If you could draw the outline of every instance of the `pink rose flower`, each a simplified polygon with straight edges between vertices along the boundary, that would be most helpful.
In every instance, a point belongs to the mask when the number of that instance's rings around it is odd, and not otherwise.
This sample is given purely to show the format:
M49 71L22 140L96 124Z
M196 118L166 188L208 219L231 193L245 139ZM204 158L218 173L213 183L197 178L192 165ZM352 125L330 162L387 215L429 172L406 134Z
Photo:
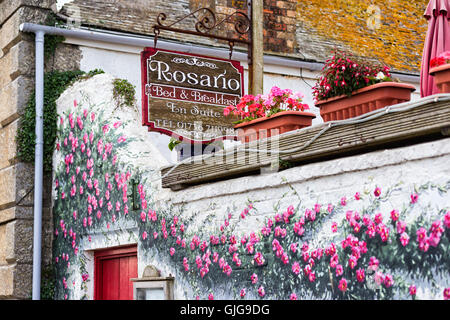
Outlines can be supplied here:
M399 220L396 225L397 233L400 234L404 233L406 229L406 223L402 221Z
M357 281L361 283L364 282L365 278L365 273L364 269L361 268L356 271L356 273Z
M264 297L265 295L265 291L263 287L262 286L258 288L258 293L260 297Z
M294 262L292 265L292 272L296 274L297 276L300 272L300 264L298 262Z
M411 285L409 288L409 293L411 296L415 296L417 292L417 289L415 285Z
M386 276L385 274L384 280L384 284L386 287L387 288L391 287L394 283L393 277L391 275L387 274Z
M450 288L445 288L443 292L444 301L445 300L450 300Z
M256 284L256 283L258 280L258 276L254 273L253 273L250 278L252 283L252 284Z
M392 210L390 214L391 214L391 217L392 221L397 221L399 218L399 214L398 210L394 210L396 209Z
M342 278L339 282L339 283L338 287L340 291L345 292L347 289L347 280L344 278Z
M376 187L374 191L374 193L375 197L379 197L381 194L381 189L378 187Z
M311 271L308 276L310 282L314 282L316 278L315 274L316 273Z
M377 269L379 265L379 261L376 257L372 256L371 258L370 256L369 267L372 270L377 270Z
M349 259L348 264L352 270L353 269L356 267L357 263L357 258L356 260L355 256L352 255Z
M335 222L333 222L331 226L331 229L333 233L336 233L337 231L337 223Z
M450 229L450 211L447 211L446 215L444 217L444 223L445 227Z
M407 233L403 232L400 236L400 241L403 246L405 246L409 243L409 239L410 239Z
M339 264L337 264L336 267L336 276L341 276L343 273L343 266Z

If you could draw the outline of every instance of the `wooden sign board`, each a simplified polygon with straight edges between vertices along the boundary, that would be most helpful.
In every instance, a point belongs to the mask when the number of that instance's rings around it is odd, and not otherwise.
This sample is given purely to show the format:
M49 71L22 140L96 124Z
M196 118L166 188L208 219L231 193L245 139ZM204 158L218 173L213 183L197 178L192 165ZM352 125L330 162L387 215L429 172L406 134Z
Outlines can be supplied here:
M186 142L195 143L199 142L204 143L219 139L237 139L232 122L239 119L223 115L224 108L231 104L236 105L243 94L243 68L238 61L227 60L153 48L145 48L141 55L142 77L142 97L143 125L149 127L149 131L155 131L172 136Z

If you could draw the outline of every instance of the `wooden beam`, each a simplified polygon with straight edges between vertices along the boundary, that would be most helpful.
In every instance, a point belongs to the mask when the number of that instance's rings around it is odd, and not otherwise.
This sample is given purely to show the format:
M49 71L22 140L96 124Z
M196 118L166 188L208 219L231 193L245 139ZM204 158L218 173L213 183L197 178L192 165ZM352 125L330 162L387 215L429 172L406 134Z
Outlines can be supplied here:
M358 153L385 147L397 143L416 143L424 138L437 137L445 135L450 127L450 101L430 102L405 111L388 113L384 113L381 117L364 122L334 126L330 128L307 147L301 148L328 125L327 123L286 133L276 137L275 144L271 145L275 138L248 143L237 147L252 149L260 148L266 150L271 147L286 152L282 154L260 154L234 149L221 151L210 157L201 156L195 157L192 162L179 165L162 179L162 186L178 189L195 184L226 179L260 172L261 168L267 168L281 159L293 163L301 163L310 162ZM162 177L175 166L162 167L161 173Z
M263 11L263 0L251 0L251 21L252 25L251 40L251 62L249 65L249 79L248 83L249 87L249 94L255 95L259 94L263 94L263 77L264 73L263 66L263 56L264 52L263 39L263 18L264 20Z

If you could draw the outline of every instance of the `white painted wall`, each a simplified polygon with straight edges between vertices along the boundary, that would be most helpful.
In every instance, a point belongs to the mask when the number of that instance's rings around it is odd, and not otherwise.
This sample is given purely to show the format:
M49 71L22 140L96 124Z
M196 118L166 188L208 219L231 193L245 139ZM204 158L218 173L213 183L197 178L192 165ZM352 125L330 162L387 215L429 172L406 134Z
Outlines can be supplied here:
M231 224L237 224L236 233L244 234L261 229L266 219L275 215L274 207L278 205L280 214L290 205L296 206L300 203L307 208L313 208L316 203L326 207L329 203L336 205L344 195L350 201L356 192L360 192L366 200L372 196L377 185L384 192L391 188L397 188L387 202L381 204L379 212L383 213L384 221L388 221L390 212L395 208L399 210L410 204L410 196L417 187L431 182L437 185L445 185L450 183L450 137L442 140L394 149L389 149L333 160L309 164L274 173L249 176L196 186L175 192L164 189L156 196L160 204L174 204L174 210L183 207L185 213L181 219L194 218L194 226L190 231L202 230L214 234L229 212L234 214ZM420 200L405 221L412 222L421 215L432 222L436 217L438 208L450 210L450 195L439 196L437 190L420 194ZM364 201L353 201L342 214L330 217L316 233L309 246L314 248L329 242L332 235L331 225L334 220L339 223L345 219L345 211L350 210L361 212L368 202ZM442 293L450 279L436 275L437 290L433 292L427 283L418 290L417 298L422 299L442 299ZM245 217L245 222L238 223L240 213L250 200L259 213ZM214 221L205 223L205 218L209 213L214 215ZM165 263L160 267L167 272L173 272ZM178 287L177 295L183 296L182 287ZM417 281L406 277L412 284ZM152 259L151 263L159 263ZM416 242L412 237L410 242Z
M267 217L271 217L276 213L274 207L278 205L280 213L290 205L297 206L300 201L303 207L312 208L316 202L324 206L330 203L336 204L344 196L350 200L356 192L360 192L366 200L371 196L376 186L382 188L382 193L393 187L399 188L386 202L381 204L380 211L386 219L393 208L401 208L409 203L409 197L416 187L430 182L440 186L450 183L450 138L406 147L378 151L349 157L299 166L284 171L243 177L199 185L175 192L168 189L162 189L157 178L160 167L168 164L154 144L145 127L140 126L139 111L131 108L119 109L114 106L112 95L112 80L121 73L117 73L112 76L108 74L98 75L88 80L77 82L62 94L57 103L59 114L72 107L74 98L81 103L86 96L95 110L103 109L111 121L119 117L128 123L121 129L127 136L139 139L134 143L130 143L129 148L118 153L120 160L147 174L148 179L144 185L156 202L154 209L165 208L172 204L174 212L184 207L179 219L186 220L193 217L192 227L185 231L194 233L201 229L206 233L218 228L229 211L234 214L231 224L236 224L237 233L247 233L251 231L258 231ZM79 245L87 259L87 269L90 275L94 275L92 250L139 242L136 226L130 225L108 231L108 242L103 233L93 234L90 242L85 240ZM442 196L430 191L422 193L419 201L408 217L407 222L425 213L425 217L431 219L438 209L450 210L450 197L446 194ZM138 257L138 272L140 276L146 265L151 264L161 270L162 276L177 275L177 268L169 261L161 260L157 253L151 252ZM309 244L314 247L327 242L331 235L331 222L345 219L343 213L326 220ZM426 284L418 289L418 297L426 299L441 299L444 286L448 286L448 278L436 277L437 287L435 292ZM185 281L178 274L176 284L175 298L182 299L187 297ZM247 217L244 223L238 223L241 210L246 206L250 200L258 212ZM351 202L349 209L361 212L367 201ZM92 278L87 293L92 298L93 284ZM213 215L212 221L205 223L205 217L209 214ZM78 276L75 281L75 287L79 289L81 281ZM78 266L72 265L73 275L79 272ZM83 293L78 289L74 298ZM114 65L103 65L113 70ZM54 163L59 163L58 159L54 158Z

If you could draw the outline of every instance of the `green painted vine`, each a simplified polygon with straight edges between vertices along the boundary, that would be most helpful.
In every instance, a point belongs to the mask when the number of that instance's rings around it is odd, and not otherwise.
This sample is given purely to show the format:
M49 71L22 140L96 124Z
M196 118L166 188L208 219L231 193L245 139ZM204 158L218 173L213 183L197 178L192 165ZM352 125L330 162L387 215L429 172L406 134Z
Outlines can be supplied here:
M81 79L85 79L104 72L97 69L86 73L80 70L64 71L55 71L49 72L44 75L44 102L43 111L44 133L44 172L51 172L52 168L52 155L55 145L57 120L56 101L63 92L74 82ZM20 122L20 130L18 130L16 138L17 144L17 155L20 160L24 162L34 163L35 151L35 141L36 137L35 130L36 102L35 104L35 92L33 92L30 97L25 107L23 115Z
M125 79L114 79L113 84L113 96L115 100L118 107L125 106L132 107L136 100L135 95L135 86Z

